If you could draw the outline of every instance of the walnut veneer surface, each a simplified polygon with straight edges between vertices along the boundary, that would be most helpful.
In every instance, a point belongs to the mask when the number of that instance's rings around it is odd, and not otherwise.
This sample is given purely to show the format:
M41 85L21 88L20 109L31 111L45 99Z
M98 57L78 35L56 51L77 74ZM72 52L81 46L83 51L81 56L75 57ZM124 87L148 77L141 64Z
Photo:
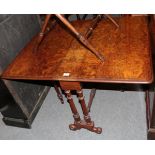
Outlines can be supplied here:
M37 53L34 53L33 50L37 37L34 37L30 43L25 47L3 74L2 77L8 79L16 79L39 80L47 80L78 81L83 82L87 81L92 82L130 83L151 83L153 79L152 68L152 64L150 46L150 41L147 21L146 17L140 16L142 17L122 17L117 20L120 26L118 29L112 24L107 20L102 20L98 25L89 39L88 39L97 50L102 53L105 59L103 63L94 55L73 37L61 24L57 24L55 28L50 31L45 37L41 44ZM81 32L84 34L91 23L91 21L76 21L72 23L80 33ZM69 73L69 76L64 76L64 73Z

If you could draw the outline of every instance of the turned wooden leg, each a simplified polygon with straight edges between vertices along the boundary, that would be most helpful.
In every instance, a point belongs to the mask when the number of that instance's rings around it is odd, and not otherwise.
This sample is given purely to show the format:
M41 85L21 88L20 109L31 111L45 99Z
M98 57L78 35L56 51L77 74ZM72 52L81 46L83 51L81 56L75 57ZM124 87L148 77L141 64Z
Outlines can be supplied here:
M64 103L64 102L62 94L59 89L59 87L55 84L54 83L54 87L57 94L57 96L61 102L63 105Z
M102 132L102 128L98 127L96 127L95 128L94 123L95 122L91 121L91 117L90 116L86 105L85 102L82 90L77 90L78 98L81 105L82 111L84 116L84 120L82 126L82 127L87 129L93 132L95 132L99 134Z
M44 34L46 30L46 28L50 19L52 15L51 14L47 14L49 15L46 15L44 24L43 25L40 33L39 34L38 39L36 45L34 49L34 52L37 52L39 46L42 40L43 40Z
M66 90L65 92L70 106L71 110L72 111L74 120L74 124L70 124L69 127L71 130L77 130L81 128L76 124L80 124L81 123L81 119L76 107L73 100L70 90Z
M70 105L71 111L72 111L75 122L77 122L81 121L79 114L73 100L70 90L66 90L65 92L67 96L68 101Z
M105 16L118 28L119 28L119 24L110 16L112 15L104 14L104 16Z
M93 31L97 26L97 24L101 21L102 17L102 15L97 15L95 19L93 21L90 26L87 30L85 34L85 37L88 39L90 35L91 35Z
M98 127L96 127L95 128L94 123L95 122L91 121L91 116L90 118L89 113L87 107L85 103L84 97L83 95L81 86L79 82L70 82L62 81L64 82L60 82L60 85L63 90L65 90L66 95L69 103L70 105L71 110L73 114L74 120L75 120L74 124L71 124L69 125L70 129L76 131L74 130L78 130L82 128L83 128L96 133L99 134L102 132L102 128ZM76 90L81 106L84 117L84 120L81 120L78 112L76 108L71 95L71 91L69 90Z
M90 118L88 110L86 105L85 102L82 90L77 90L78 98L81 105L82 111L83 111L84 119L87 123L91 123L91 118Z
M88 110L89 113L92 105L92 103L96 93L96 89L94 88L92 89L91 90L89 100L87 108Z

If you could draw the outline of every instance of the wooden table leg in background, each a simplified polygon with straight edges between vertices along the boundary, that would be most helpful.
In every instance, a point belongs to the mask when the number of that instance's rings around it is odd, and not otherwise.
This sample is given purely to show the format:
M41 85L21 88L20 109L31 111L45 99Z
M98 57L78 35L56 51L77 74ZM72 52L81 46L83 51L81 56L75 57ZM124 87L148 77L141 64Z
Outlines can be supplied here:
M151 115L150 112L150 98L148 89L145 93L145 97L146 107L146 115L147 127L149 130L150 126Z
M74 119L74 123L69 125L69 127L70 129L75 131L76 130L81 130L79 129L83 128L96 133L99 134L102 132L102 128L98 127L96 127L94 126L94 122L92 121L90 116L89 114L88 107L86 105L83 94L82 88L80 84L80 82L72 82L60 81L60 85L63 90L65 91L68 101L70 105L71 110L73 114ZM73 100L71 92L73 90L75 90L77 93L78 97L82 110L84 118L85 119L81 120L78 112Z
M59 99L62 105L63 103L64 105L64 102L62 94L59 89L59 87L55 84L54 83L54 88L57 94L57 96Z
M151 140L155 140L155 92L153 91L150 91L146 92L146 100L147 98L146 102L147 100L146 105L146 113L148 124L147 122L148 126L148 139Z
M89 112L90 112L90 111L92 104L94 98L96 93L96 89L94 88L92 89L91 90L89 100L87 108Z

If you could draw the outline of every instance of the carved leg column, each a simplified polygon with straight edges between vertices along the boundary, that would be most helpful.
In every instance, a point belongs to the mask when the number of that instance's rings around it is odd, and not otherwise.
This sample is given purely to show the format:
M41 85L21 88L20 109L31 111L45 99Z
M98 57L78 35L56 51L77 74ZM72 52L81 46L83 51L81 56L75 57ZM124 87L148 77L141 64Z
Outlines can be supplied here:
M70 90L66 90L65 92L69 103L70 105L71 110L73 114L74 122L74 124L70 124L69 127L71 130L76 130L81 128L77 125L80 124L81 120L80 116L74 103Z
M99 134L102 132L102 128L98 127L94 127L94 123L95 122L91 121L91 117L90 116L86 105L85 102L82 90L77 90L78 98L79 98L79 102L80 102L84 117L84 119L82 123L81 124L82 128L88 129L89 130L93 132L95 132Z
M92 123L91 119L89 115L89 113L86 106L83 94L82 90L77 90L78 98L81 105L82 111L83 111L84 119L87 123Z
M100 134L102 132L102 128L98 127L96 127L95 128L94 123L95 122L91 121L91 117L90 116L86 105L85 102L81 86L79 82L60 82L60 84L61 88L65 90L66 95L72 111L73 115L75 121L74 124L69 125L70 129L73 130L77 130L83 128L96 133ZM74 103L71 95L71 90L76 90L81 106L84 117L84 120L81 120Z

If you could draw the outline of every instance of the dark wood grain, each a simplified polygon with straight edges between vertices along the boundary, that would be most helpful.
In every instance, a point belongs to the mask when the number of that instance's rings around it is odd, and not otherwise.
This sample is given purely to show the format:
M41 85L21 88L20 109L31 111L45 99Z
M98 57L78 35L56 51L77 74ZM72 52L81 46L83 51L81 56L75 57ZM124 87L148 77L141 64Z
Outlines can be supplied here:
M93 31L93 35L89 39L90 43L94 46L94 48L101 52L101 54L105 56L105 60L103 64L91 53L70 34L61 25L57 25L45 38L42 42L40 46L39 50L36 55L33 53L33 49L36 43L36 37L24 48L14 61L7 69L4 73L2 77L6 79L18 79L41 80L58 80L62 81L99 82L122 83L151 83L153 79L152 68L152 63L150 49L150 43L148 29L148 23L146 17L138 17L122 17L119 19L117 21L120 26L117 30L110 22L106 21L102 21L99 23L97 28ZM78 31L83 32L89 27L91 21L77 21L72 23ZM69 73L69 76L64 76L64 73Z

